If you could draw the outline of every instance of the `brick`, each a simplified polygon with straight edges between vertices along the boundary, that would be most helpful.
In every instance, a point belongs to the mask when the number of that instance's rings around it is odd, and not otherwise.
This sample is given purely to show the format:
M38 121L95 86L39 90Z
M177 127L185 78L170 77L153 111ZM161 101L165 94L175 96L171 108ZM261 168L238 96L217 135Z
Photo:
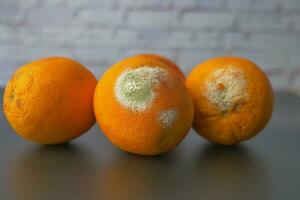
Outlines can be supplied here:
M179 0L172 0L170 1L173 9L177 10L181 11L180 10L192 8L200 4L198 3L201 1L197 0L183 0L185 1Z
M0 7L0 24L18 25L22 23L24 18L24 13L21 9L13 8L8 8Z
M30 36L36 37L41 35L48 36L52 36L56 37L65 32L62 32L67 30L64 30L69 28L70 27L65 27L65 29L60 28L62 27L48 26L47 27L41 26L37 26L33 28L30 26L23 26L19 27L19 36L29 37Z
M37 1L38 0L23 0L19 1L5 0L1 0L0 7L3 8L23 8L25 9L33 7Z
M0 41L3 45L3 43L13 44L19 42L19 38L16 37L16 33L18 32L18 28L12 26L4 25L0 25Z
M57 9L46 8L42 9L38 9L34 11L36 12L29 12L29 14L26 20L26 24L30 26L40 26L40 25L44 26L55 25L66 26L71 23L72 19L72 14L69 10L63 9Z
M196 2L199 2L200 6L204 8L210 9L213 8L211 9L220 8L224 8L225 6L225 2L227 1L221 0L200 0Z
M153 0L149 1L141 0L118 0L117 5L118 8L123 9L134 9L145 10L153 8L152 9L152 10L156 9L160 10L161 9L165 9L169 7L170 5L170 0Z
M25 41L22 42L23 45L34 46L41 46L58 47L64 47L71 46L72 41L70 41L70 39L65 33L65 35L58 37L39 36L33 37L27 37Z
M138 41L139 33L137 31L133 30L119 30L116 34L115 38L112 40L114 40L113 43L115 46L126 47L135 47Z
M255 1L252 6L252 8L254 11L269 12L276 11L279 6L278 1L274 0L262 0L264 1L258 0L253 0Z
M53 9L53 8L57 8L62 9L60 8L67 9L77 9L81 7L82 7L88 3L89 3L89 1L93 2L93 0L57 0L45 1L43 0L38 2L39 3L39 7L44 9L48 8ZM98 1L101 2L103 1Z
M249 31L253 32L256 31L260 31L262 32L268 30L277 30L284 29L286 24L284 23L284 19L282 18L280 14L265 14L267 13L262 14L254 13L256 14L250 13L247 13L243 14L239 14L237 17L238 24L237 25L240 30L245 31Z
M289 21L291 22L291 26L298 31L300 31L300 15L296 15L298 16L289 16Z
M284 10L299 10L300 8L300 1L298 0L279 0L279 2L281 6Z
M297 34L254 34L245 48L249 48L249 49L266 51L271 52L276 52L291 53L300 52L300 44L299 35Z
M238 49L242 46L246 46L248 38L242 33L236 32L227 32L222 35L223 38L222 43L223 47L226 49L232 50L233 49Z
M88 32L92 32L95 30L93 29L87 29L78 25L76 26L69 24L69 25L62 27L64 26L57 26L53 25L45 26L37 26L33 28L29 26L24 26L20 27L19 32L20 38L23 34L24 37L29 37L30 35L34 37L42 36L53 37L53 38L61 36L68 35L68 37L73 37L73 35L76 35L80 33Z
M226 5L225 5L227 9L234 10L251 10L254 4L254 2L255 0L227 0Z
M261 33L257 34L252 34L249 36L243 36L243 34L237 33L228 33L224 35L224 42L225 48L230 49L236 49L252 51L256 51L260 53L264 52L273 53L295 53L300 51L299 43L300 43L298 34L292 34L284 33L286 34L271 33L265 34Z
M184 46L189 43L190 43L189 37L189 33L177 32L173 32L157 30L148 30L146 31L142 31L138 41L136 42L143 44L143 46L150 48L150 47L156 49L171 48L175 48L179 46L183 47Z
M172 32L174 33L170 33L168 38L165 42L165 46L167 47L179 49L183 49L188 50L188 49L199 50L210 50L218 48L219 44L219 39L217 34L215 33L199 33L193 34L189 32Z
M170 32L166 31L157 30L153 29L146 29L148 30L144 30L140 31L140 39L146 41L152 42L159 41L163 41L167 40L170 36L171 35Z
M189 48L194 47L194 43L193 45L191 38L191 33L187 32L173 32L168 34L167 33L167 38L164 45L167 47L174 48Z
M115 0L105 0L101 1L97 0L53 0L49 1L41 0L42 1L35 0L38 1L38 7L41 9L48 9L46 8L53 9L68 9L73 11L89 9L107 10L111 10L113 9L115 4Z
M121 38L117 35L116 39L120 46L149 47L156 49L166 48L171 49L179 48L188 49L209 49L216 48L219 44L217 39L217 35L212 33L206 34L196 34L195 38L193 41L190 32L182 32L176 31L172 32L159 30L145 30L137 32L130 30L132 31L121 31L123 37Z
M275 11L276 10L278 6L278 2L275 0L262 0L264 1L258 0L227 0L225 6L226 9L239 12L250 12L250 13L254 11L267 12Z
M115 0L100 0L102 1L96 0L62 0L65 1L68 6L73 8L74 9L84 9L96 9L100 11L107 10L111 10L114 8L115 4Z
M124 12L114 11L107 11L105 10L103 11L95 9L96 10L85 10L79 13L78 20L80 23L87 24L115 24L120 23L124 20L123 19Z
M30 46L66 46L71 44L75 41L73 34L79 31L78 30L73 28L71 29L68 27L62 28L50 26L49 27L37 26L34 30L33 28L29 26L24 26L26 27L21 27L17 36L21 40L23 45Z
M135 0L117 0L116 3L117 8L120 9L127 9L131 7L135 2Z
M210 32L206 33L197 33L195 36L195 41L194 39L191 43L199 49L203 49L208 50L219 48L221 43L220 38L218 33L214 32Z
M181 23L183 26L191 28L205 28L209 29L218 30L228 28L232 26L233 24L234 19L234 15L229 13L219 13L199 12L192 12L190 13L186 13L183 17Z
M113 44L115 40L112 35L112 31L108 29L107 30L91 29L86 29L88 30L74 32L72 40L73 40L73 44L80 47L111 47Z
M197 50L199 51L191 50L187 50L185 51L179 51L178 56L179 56L178 61L178 65L181 66L182 70L187 74L190 72L193 67L207 59L223 55L223 53L219 51L215 51Z
M149 48L149 47L157 49L168 48L183 48L190 47L192 43L191 44L191 40L190 33L186 32L174 32L155 30L146 30L148 31L141 32L141 36L137 42L143 44L144 44L144 46Z
M91 62L95 63L99 62L100 63L104 63L111 64L121 59L120 56L119 50L117 49L113 49L105 48L107 49L91 48L77 48L79 49L75 49L74 52L76 56L79 60L80 61L84 63L87 62Z
M165 12L147 11L143 11L145 12L139 11L134 11L129 13L128 23L130 26L134 26L153 27L159 27L166 28L176 24L177 19L176 16L177 13L173 12Z

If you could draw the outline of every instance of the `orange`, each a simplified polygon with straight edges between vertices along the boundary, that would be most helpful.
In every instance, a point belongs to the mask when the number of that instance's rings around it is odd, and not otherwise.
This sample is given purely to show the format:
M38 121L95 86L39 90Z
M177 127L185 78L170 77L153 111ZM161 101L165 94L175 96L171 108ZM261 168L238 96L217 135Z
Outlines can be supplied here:
M95 121L93 110L93 95L97 82L94 76L82 65L77 62L67 58L59 57L51 57L32 62L21 67L15 72L6 87L4 95L4 112L8 121L18 134L26 139L43 144L52 144L63 143L79 136L92 126Z
M267 124L272 114L273 102L273 94L271 86L265 74L252 62L243 58L231 57L220 57L208 60L196 66L187 77L186 84L194 101L195 108L194 127L198 133L207 139L213 142L226 145L235 144L248 139L259 133Z
M104 73L96 88L94 96L94 108L97 122L105 134L113 144L126 151L138 154L147 155L154 155L162 153L174 148L186 135L191 126L193 118L193 102L181 77L166 64L150 57L134 56L123 60L115 64Z
M147 57L151 58L156 59L161 62L167 65L172 69L181 77L185 80L185 76L179 67L171 60L163 56L155 54L140 54L136 56L143 57Z

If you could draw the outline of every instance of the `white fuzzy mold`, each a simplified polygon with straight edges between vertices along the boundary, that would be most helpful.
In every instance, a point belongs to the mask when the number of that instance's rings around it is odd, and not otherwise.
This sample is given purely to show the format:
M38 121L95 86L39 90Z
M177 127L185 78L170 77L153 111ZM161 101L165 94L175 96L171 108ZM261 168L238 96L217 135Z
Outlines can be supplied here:
M120 104L129 109L133 111L139 112L147 110L151 105L154 100L157 96L155 89L161 82L166 80L168 76L168 72L164 69L157 67L143 66L138 68L124 71L118 78L116 82L114 90L116 97Z
M178 112L177 109L168 109L170 110L163 111L159 113L159 115L158 119L159 123L161 123L164 128L168 128L172 127L178 116Z
M228 111L234 111L238 112L240 108L240 102L247 100L249 96L247 92L247 82L243 70L232 66L228 66L223 68L217 69L211 73L205 82L206 90L207 88L206 96L209 101L217 106L221 111L226 113Z

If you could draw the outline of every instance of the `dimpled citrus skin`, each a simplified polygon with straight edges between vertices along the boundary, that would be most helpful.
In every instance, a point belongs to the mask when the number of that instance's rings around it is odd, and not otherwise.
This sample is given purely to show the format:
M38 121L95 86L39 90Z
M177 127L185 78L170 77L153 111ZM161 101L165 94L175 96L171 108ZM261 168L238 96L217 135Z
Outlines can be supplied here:
M136 55L142 57L147 57L151 58L156 59L161 62L162 62L170 67L184 80L185 80L185 76L181 70L176 64L177 63L175 63L169 59L163 56L155 54L138 54L140 55Z
M94 124L95 120L93 112L93 95L97 82L94 76L82 65L68 58L60 57L49 57L32 62L21 67L15 72L6 87L4 95L4 112L8 121L18 134L27 139L42 144L56 144L66 142L81 135Z
M235 144L248 139L259 133L267 124L272 114L273 104L273 94L271 86L266 76L255 64L248 60L242 58L232 57L221 57L208 60L196 66L187 77L186 84L193 99L195 107L194 126L197 132L205 138L213 142L226 145Z
M139 57L131 57L118 62L106 71L97 85L94 96L94 108L97 122L105 134L113 144L126 151L138 154L147 155L154 155L163 153L174 148L177 144L181 142L188 132L192 124L193 116L193 103L191 98L184 83L177 73L165 64L153 58ZM133 107L122 105L116 96L115 89L117 83L123 73L138 73L142 71L151 72L155 75L166 79L159 84L156 81L152 90L156 94L152 102L147 104L149 107L137 107L135 111ZM161 117L164 119L161 122Z

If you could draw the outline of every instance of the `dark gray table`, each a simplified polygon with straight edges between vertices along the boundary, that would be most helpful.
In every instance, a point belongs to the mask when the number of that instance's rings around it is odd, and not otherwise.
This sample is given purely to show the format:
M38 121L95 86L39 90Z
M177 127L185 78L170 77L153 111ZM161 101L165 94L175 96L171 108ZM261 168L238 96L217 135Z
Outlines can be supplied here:
M149 157L143 157L123 152L114 147L104 136L96 125L87 133L69 144L56 146L41 146L25 141L15 134L6 121L1 110L0 121L1 130L0 149L0 199L42 200L47 199L51 200L64 199L68 200L81 199L106 199L110 200L119 199L125 200L170 199L226 199L230 200L241 199L246 200L261 199L296 200L300 199L300 162L299 158L300 148L299 144L300 138L300 98L288 93L278 93L276 97L275 111L272 119L267 128L259 135L251 140L235 146L229 147L214 145L202 139L192 130L183 142L174 150L161 156Z

